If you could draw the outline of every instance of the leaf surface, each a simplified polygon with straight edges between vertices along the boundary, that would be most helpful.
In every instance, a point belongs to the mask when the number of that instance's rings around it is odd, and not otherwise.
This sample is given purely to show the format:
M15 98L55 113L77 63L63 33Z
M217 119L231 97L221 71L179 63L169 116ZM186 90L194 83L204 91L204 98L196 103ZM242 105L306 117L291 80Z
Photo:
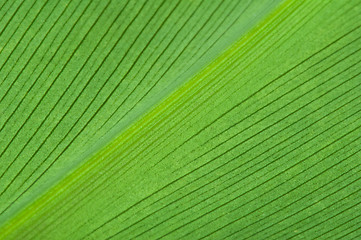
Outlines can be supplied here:
M178 238L297 239L355 239L360 233L360 164L360 66L360 1L63 1L25 1L2 2L0 25L1 108L0 231L2 239L137 239Z

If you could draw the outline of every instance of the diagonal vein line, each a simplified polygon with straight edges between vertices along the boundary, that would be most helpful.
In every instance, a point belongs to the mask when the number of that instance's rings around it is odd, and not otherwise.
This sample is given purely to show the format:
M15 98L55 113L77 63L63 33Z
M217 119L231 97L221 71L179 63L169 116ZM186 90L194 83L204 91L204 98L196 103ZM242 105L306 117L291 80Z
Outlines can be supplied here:
M81 115L72 126L68 132L69 133L75 126L80 120L83 115L85 114L97 97L110 78L110 76L104 83L103 85L98 91L96 95L88 105ZM57 158L54 159L51 163L41 174L35 181L38 181L45 173L50 168L66 149L70 146L73 141L72 140L66 147L61 154L59 154ZM53 131L54 131L63 118L65 117L75 103L74 101L73 103L68 110L58 122L58 124L54 127L52 131L48 136L47 138L45 138L41 146L45 143ZM32 177L35 172L46 162L44 160L31 174L24 182L25 183L28 179ZM47 156L46 158L47 160L54 151L55 151L62 141L62 139L53 149ZM127 52L123 57L121 61L119 62L117 67L116 67L111 75L115 73L115 72L118 68L120 64L125 57L129 51L130 47ZM90 120L82 127L81 131L83 131L88 124L89 124ZM163 3L159 6L157 10L154 14L158 13L157 12L165 2L163 0ZM99 112L102 107L101 105L97 110L95 114L92 116L94 116ZM133 45L140 35L143 32L144 28L140 32L138 36L132 45ZM91 78L89 80L93 79L94 75L98 72L95 72ZM63 138L63 140L67 137L67 133ZM38 152L34 153L32 157L37 153ZM118 42L114 45L114 47L116 46ZM109 55L111 52L113 51L109 51ZM101 64L98 69L99 70L101 66ZM153 18L150 18L150 22L151 20ZM108 96L108 101L110 97ZM119 86L117 86L114 90L118 87ZM140 12L139 10L138 15ZM75 101L77 101L78 97L77 99Z
M17 1L12 1L11 0L12 4L7 10L4 10L4 12L8 12L15 3ZM3 1L3 3L0 8L0 11L2 11L4 6L7 5L5 4L9 2L7 1ZM1 23L6 14L3 14L0 19L0 21Z
M290 93L309 82L318 76L319 76L346 59L352 56L361 50L360 48L345 57L341 59L319 73L305 81L302 82L286 92L278 96L273 100L235 123L228 127L224 130L214 136L205 143L204 143L199 147L203 147L205 144L219 136L223 133L228 131L232 128L238 125L242 122L246 120L257 113L266 108ZM361 38L359 37L321 60L300 73L296 76L290 80L293 80L320 63L343 49ZM263 120L276 113L276 111L271 113L259 120L255 123L249 126L240 132L230 137L226 140L218 144L215 148L225 144L230 140L247 130L251 128L258 123L263 121ZM232 111L242 104L237 104L229 110L224 114L219 117L213 122L206 126L208 127L213 124L224 116ZM202 131L198 131L197 133L193 135L184 142L185 143L192 138L198 135ZM209 152L207 152L202 155L191 161L187 165L195 161ZM297 100L297 98L288 103L285 107ZM177 149L175 149L167 155L163 159L167 157ZM348 67L345 71L340 72L340 74L349 69ZM273 91L266 95L269 96ZM288 80L285 84L290 82ZM283 83L280 87L284 85ZM276 110L284 109L282 108ZM206 129L205 127L203 131Z
M280 120L272 125L268 126L270 127L274 126L273 125L278 123L278 122L282 120L283 119ZM296 111L295 111L296 113L299 109ZM194 170L200 169L198 168ZM267 129L262 130L264 131ZM232 150L231 148L229 151ZM216 159L215 157L213 160ZM293 111L292 115L294 113ZM343 84L342 82L341 85ZM291 115L290 113L289 115ZM240 145L239 143L238 145ZM219 155L218 157L220 157ZM338 75L338 74L337 73L337 75ZM335 77L335 76L334 75L334 77ZM349 80L350 80L350 79L349 78ZM321 85L322 85L322 84L321 83ZM248 138L248 140L249 140L249 139ZM222 155L223 155L223 154L222 153ZM202 167L202 166L201 165L201 167Z
M248 161L234 168L230 171L219 176L215 179L200 187L185 195L178 199L179 200L187 196L192 193L197 191L202 188L218 180L243 166L248 163L259 157L265 153L276 147L282 143L286 142L294 136L301 132L307 128L315 124L331 114L331 113L336 111L350 102L354 100L360 96L357 96L357 97L353 99L347 103L344 104L340 107L323 117L306 127L293 134L289 137L269 148L260 154L259 154ZM174 193L179 191L187 186L200 179L223 167L247 152L265 142L265 140L264 140L259 143L251 148L240 154L228 161L222 164L214 169L195 179L191 182L189 182L185 185L177 189L171 193L166 196L162 198L163 199ZM282 131L298 122L299 121L303 119L301 118L296 122L292 123L281 130L272 135L274 136L278 134ZM248 177L257 172L258 170L248 175L240 180L240 181L243 180ZM292 144L288 144L288 145L284 147L278 151L276 152L279 152L287 147ZM320 110L318 109L307 115L304 117L306 117L314 112ZM251 167L250 167L243 171L243 172L247 172ZM267 159L264 159L263 161L256 163L259 164ZM320 109L329 104L330 103L328 103L323 106ZM240 182L238 181L231 185L233 186L236 183ZM266 165L267 166L274 162L274 161ZM260 167L259 170L263 168L265 167ZM272 136L266 139L266 140L271 138ZM333 99L332 101L336 100L337 99ZM157 200L159 201L162 199Z
M32 19L31 23L27 26L26 30L25 30L15 46L7 57L5 61L3 63L0 68L0 73L11 57L15 51L19 46L21 42L24 38L26 34L27 34L29 30L33 25L36 20L37 20L39 15L41 14L45 7L48 2L49 1L45 1L38 12L37 12L36 16ZM10 40L12 38L10 38L3 48L4 49L6 48L7 44ZM57 3L53 9L52 11L55 9L58 3ZM31 9L30 9L28 13L31 12ZM34 6L36 2L34 0ZM39 32L40 28L39 28L37 32ZM24 48L23 53L25 50ZM25 15L24 19L26 17ZM18 60L20 58L19 56ZM4 97L6 95L5 93ZM0 102L2 101L1 99ZM22 55L21 53L20 55Z
M84 126L82 128L78 134L77 133L76 138L81 133L94 117L100 110L104 104L108 101L118 87L119 84L120 86L121 80L112 92L103 103L97 110ZM69 148L71 144L75 139L75 137L63 150L52 162L42 174L38 177L36 181L50 168L61 155L63 153ZM116 67L112 74L111 75L108 79L114 74L118 67ZM56 148L54 148L54 149L49 155L48 153L48 157L51 155ZM141 35L141 31L138 36L139 37L140 33ZM121 64L119 62L118 66ZM83 113L84 114L86 111L83 112ZM105 84L107 82L106 80ZM66 137L65 135L64 139ZM38 166L37 170L39 168ZM93 100L95 99L94 97ZM88 107L90 106L89 104ZM133 43L134 45L134 42ZM33 172L34 174L34 171Z
M158 137L157 142L159 142L158 139L163 136L162 134L162 136ZM183 120L185 117L182 119ZM158 144L159 145L162 143ZM355 30L355 29L354 28L354 30ZM174 126L173 125L173 127L174 127ZM208 127L208 126L207 125L207 127Z
M153 213L147 216L148 217L153 214ZM129 225L128 229L130 227ZM326 131L329 129L325 130ZM361 110L360 109L360 111L361 111ZM335 123L335 125L336 125L336 124ZM319 135L320 135L320 134L319 133ZM237 155L237 157L238 157L238 156ZM235 159L235 158L234 157L234 159ZM276 158L276 160L277 160L277 159ZM206 175L207 175L207 174L206 173ZM203 176L202 175L202 177L203 177ZM233 183L233 185L234 185L234 184ZM169 204L168 203L168 205L169 205ZM154 213L155 213L155 212L154 211ZM119 215L118 214L118 216L119 216ZM143 220L143 219L142 218L142 220Z
M356 206L357 206L361 203L359 200L358 202L350 206L338 213L325 219L319 223L316 224L308 228L302 232L296 234L289 238L287 239L292 239L300 234L308 231L320 225L341 214L342 214L347 211L350 210ZM353 194L358 193L359 193L360 190L359 189L354 192L353 193Z
M253 97L262 90L266 88L270 85L296 68L317 54L331 45L337 41L334 41L326 47L317 52L305 60L298 64L294 67L287 71L271 81L260 89L248 97L225 112L223 113L210 123L208 124L190 137L185 140L185 141L170 152L160 160L158 161L160 162L167 158L171 154L188 142L215 123L223 117L235 109L243 104L248 100ZM359 27L355 28L337 40L339 40L356 30L361 26L357 26ZM344 47L346 47L350 44L356 42L360 37L351 42L345 46ZM327 57L329 57L336 53L337 52L343 49L343 47L342 47L332 54ZM306 69L306 71L314 66L318 64L317 63ZM304 71L302 72L292 79L294 79L300 75L301 75ZM263 108L258 110L254 114L259 111L266 107L265 105ZM243 120L247 119L250 116L246 116Z
M253 190L269 182L287 171L296 166L307 159L313 156L322 151L328 147L336 143L343 138L348 135L352 133L361 127L361 126L357 126L350 131L323 147L300 161L275 175L273 177L251 189L240 195L235 197L216 207L209 211L190 221L176 228L161 237L164 237L189 224L194 222L207 215L223 207L236 200L240 197ZM239 206L235 210L236 210L244 206L248 203L272 191L286 182L285 181L280 184L266 192L264 192L259 196L251 200L246 202ZM233 221L213 231L205 236L200 239L202 239L211 235L212 235L221 229L233 223ZM285 193L284 195L289 193L295 190L299 187L311 180L306 181L294 188ZM334 151L326 157L322 158L320 162L326 159L340 150L339 148L338 150ZM229 212L218 215L212 222L228 214ZM289 179L291 179L306 171L305 170L293 176ZM273 199L270 203L279 199L277 198ZM251 212L241 217L244 217L252 213L252 212ZM317 176L321 174L320 172ZM315 163L318 164L319 162Z
M128 164L128 163L127 162L127 164Z
M354 191L356 192L351 192L351 193L341 198L324 208L319 210L311 215L304 218L298 221L297 222L287 226L287 228L284 228L269 236L268 235L268 239L273 236L279 233L280 233L286 229L288 229L307 219L316 215L320 213L321 213L327 209L329 209L338 203L339 203L356 194L360 191L358 190ZM361 178L360 177L349 183L351 184L346 185L346 187L350 186L354 183L358 182ZM335 192L338 192L342 190L343 189L339 189L339 190ZM331 195L332 194L328 195L331 196ZM327 195L326 197L328 197Z
M194 40L204 28L210 20L219 9L221 5L224 2L220 2L220 3L204 23L199 29L194 36L188 43L186 47L182 49L182 50L172 62L159 78L152 85L142 97L124 114L123 115L118 122L122 119L127 115L135 108L137 104L143 100L152 90L169 71L173 65L177 62L184 53L187 48ZM171 59L169 58L174 55L175 49L172 54L171 53L168 58L164 61L167 62ZM146 75L148 74L151 69L150 67ZM140 84L144 79L144 78L138 83ZM161 71L159 71L154 75L156 75ZM114 126L118 123L116 123L112 126ZM127 100L126 98L125 101Z
M220 191L216 193L211 196L212 197L221 192L224 191L240 182L246 178L250 176L256 172L254 172L240 179ZM221 176L216 178L216 179L211 181L211 182L199 187L196 189L187 194L188 195L195 192L204 187L226 175L233 171L234 169L230 170L232 171L226 173ZM169 218L168 219L172 218L179 214L188 210L203 202L204 200L203 200L188 208L183 210L175 215ZM239 196L238 197L242 196L251 191L255 189L255 188L252 189L246 192ZM178 199L174 201L171 203L177 202L179 199ZM151 215L155 213L159 211L159 210L156 211L151 214ZM184 197L183 195L180 199L185 198ZM244 170L245 173L248 170ZM205 200L207 200L211 197L209 197ZM171 204L167 204L167 206L169 205ZM164 208L162 206L162 208L160 210ZM294 151L295 149L291 150ZM234 193L235 191L231 192ZM244 203L242 206L245 205ZM260 185L256 186L259 187L259 186ZM258 195L257 199L259 197ZM208 221L207 225L209 223ZM247 201L250 202L252 201ZM299 148L298 146L297 148ZM287 154L289 154L288 152ZM228 195L230 195L229 193ZM150 215L149 216L146 217L149 217ZM165 222L164 220L163 222Z
M289 137L269 148L264 151L251 159L248 161L236 167L231 171L221 175L215 179L211 181L199 188L195 190L190 193L185 195L178 199L179 200L196 191L212 183L235 170L250 162L264 154L272 149L285 142L286 142L293 137L301 132L305 129L319 122L328 116L332 113L337 111L354 100L360 96L357 97L339 107L321 118L309 125L297 132L293 134ZM167 195L156 201L157 202L177 192L198 180L204 177L226 165L230 162L239 157L241 156L239 155L222 164L216 168L209 172L199 177L179 188ZM299 120L293 123L281 130L272 135L274 136L285 130L287 128L295 124L302 119L299 119ZM304 118L313 113L319 110L330 103L330 102L318 109L310 113L303 117ZM261 141L261 142L257 144L251 148L252 149L258 146L264 142L266 141ZM289 144L277 152L279 152L289 146L293 144L294 142L290 144ZM251 167L250 167L245 170L242 172L247 172L249 168L253 168ZM258 164L266 160L266 159L262 161L257 163ZM245 154L246 153L244 151L241 155ZM249 149L246 151L247 153L250 149ZM335 99L331 100L334 101ZM251 173L254 174L255 172Z
M1 30L0 34L0 38L2 35L9 25L9 23L13 20L14 16L15 16L22 5L25 1L25 0L24 1L20 1L20 3L10 18L7 22L8 23L4 24L5 27ZM13 1L13 5L8 9L12 9L10 8L14 5L15 1ZM1 50L0 52L1 54ZM4 15L5 17L5 14Z
M318 238L319 238L333 231L340 228L345 225L348 225L347 229L349 229L355 226L361 226L360 224L361 222L357 222L356 224L352 225L350 224L355 220L361 219L361 214L359 214L351 218L348 218L348 220L344 222L343 223L336 226L317 236L315 237ZM331 237L334 238L334 236L338 233L336 233L329 237L329 240ZM358 230L357 228L353 231L357 231ZM351 234L353 232L351 232L347 234ZM345 230L341 231L344 232L345 232L346 228Z
M304 199L309 196L318 191L329 185L344 176L346 176L350 173L353 173L350 175L345 179L342 181L345 181L358 174L361 172L360 170L355 170L360 166L356 166L344 172L335 178L310 192L300 198L285 206L278 210L273 213L266 216L249 225L250 226L259 223L265 219L269 218L269 217L279 213L293 204ZM346 184L346 185L333 191L333 192L328 194L309 205L304 207L289 215L272 224L267 227L260 230L247 237L247 239L251 238L260 233L282 222L315 205L319 202L324 200L337 193L356 182L360 180L360 178L358 178ZM337 182L333 185L337 186ZM355 153L357 154L359 151Z
M115 48L117 44L123 36L124 34L129 28L135 20L138 15L139 15L141 11L144 7L144 5L148 2L146 1L145 1L141 8L137 13L135 17L133 19L128 25L126 29L122 34L122 35L117 41L113 47L111 51L110 50L107 56L103 61L102 63L104 63L106 59L110 54L114 48ZM35 184L52 165L53 163L54 165L54 160L49 167L48 165L48 168L28 187L5 209L5 211L13 204ZM94 76L99 70L102 64L101 64L91 78L95 77ZM116 68L113 72L114 75L115 70L116 72L117 66ZM126 52L129 52L129 48L128 51ZM124 55L123 58L121 59L124 59ZM120 64L119 62L118 66ZM34 173L33 171L32 175ZM159 8L158 9L159 11ZM139 38L139 35L138 36ZM134 42L133 43L134 45Z
M321 49L316 52L287 71L272 81L270 82L273 82L280 78L284 76L298 67L309 60L310 59L315 56L322 52L334 44L358 29L361 26L357 26L350 31L344 34ZM124 210L115 217L109 220L109 222L133 208L140 203L144 201L163 190L164 189L169 186L180 180L188 175L192 173L191 171L183 176L180 177L158 190L134 204ZM270 85L272 83L270 83L261 88L263 89ZM247 98L248 99L256 94L255 92L253 95Z
M257 211L271 203L278 200L284 196L295 190L297 188L313 180L327 171L338 165L342 163L346 160L354 156L359 153L361 149L358 150L342 160L337 162L324 170L320 172L311 178L304 182L303 182L293 189L292 189L271 201L252 211L246 215L242 216L242 218L238 218L237 220L232 222L233 223L240 220L245 217ZM320 189L329 184L339 178L335 178L321 187L320 187L314 190L300 198L283 207L279 210L263 218L262 220L271 216L288 207L301 200L305 197L308 196L313 193ZM305 169L293 176L294 177L299 175L310 169L310 168L315 166L320 162L317 162L317 163L306 169ZM243 227L240 229L227 236L231 236L241 231L247 227ZM275 189L281 185L282 184L278 185L274 188ZM360 137L355 140L354 141L358 140L361 138ZM301 210L297 211L301 213ZM303 208L302 211L305 209L307 208ZM284 184L285 182L281 183ZM327 197L329 196L328 194Z
M43 38L41 42L37 47L30 58L25 65L18 74L13 81L17 82L21 75L24 71L26 67L42 45L53 28L68 8L69 4L67 4L63 11L51 27L47 32L45 37ZM58 52L60 48L61 47L58 47L53 55L41 72L35 81L33 82L31 86L23 97L21 101L23 101L37 82L40 77ZM43 60L46 54L49 50L51 46L53 46L54 42L57 38L61 32L62 31L57 31L56 35L48 46L36 67L35 68L34 67L30 75L33 75L35 71ZM76 11L80 5L80 1L71 14L69 18L67 18L63 24L65 26ZM20 103L10 115L10 116L3 125L0 131L1 132L7 122L11 119L15 112L19 107L21 103ZM65 40L72 30L70 30L66 37L63 40L60 46L63 44ZM21 88L22 90L23 86L24 88L25 82ZM73 28L75 25L74 23ZM32 100L31 98L30 103ZM8 77L7 75L6 78Z
M19 77L30 62L35 54L43 43L54 26L58 21L65 11L68 8L69 4L66 4L66 6L55 22L52 25L40 42L35 50L20 71L17 76L4 95L0 101L1 102L11 89L13 85L13 83L17 82L17 81ZM12 67L5 77L4 80L5 81L13 71L14 69L20 61L20 58L22 58L25 52L33 41L38 33L43 29L44 25L42 25L36 32L30 41L27 43L22 52L18 57L15 64ZM47 17L48 18L53 14L58 5L58 3L57 3L50 12ZM24 80L24 82L21 88L16 95L17 95L21 92L24 87L26 82ZM23 98L22 98L20 102L15 108L16 110L20 106L25 97ZM8 108L13 105L13 101L15 100L15 96L12 101L8 104ZM33 84L29 90L28 91L32 90L31 89L34 84Z
M18 130L12 139L8 144L7 146L0 155L0 157L3 155L15 138L25 124L33 114L35 110L40 103L45 97L53 84L47 90L45 94L42 97L38 104L25 121L22 126L22 127L18 129ZM81 44L94 26L96 22L94 22L94 23L91 27L91 28L86 34L80 43L78 44L77 48L73 51L72 56L73 56L78 48ZM2 174L0 177L0 179L2 178L7 171L12 165L16 160L17 159L14 159L7 168ZM55 79L58 79L58 77L64 69L69 62L69 59L67 62L62 68L58 75ZM86 7L84 11L86 11L87 8ZM3 191L0 195L0 197L3 193ZM89 3L87 6L87 7L89 6L90 2ZM106 6L109 6L109 2L108 5ZM104 12L103 10L102 14ZM76 24L75 22L74 26ZM68 88L70 86L69 84ZM50 113L52 111L51 109ZM80 19L79 17L78 20ZM64 91L63 94L64 96Z
M45 143L48 138L54 131L58 125L56 125L50 132L43 142L40 145L30 158L22 167L17 173L6 187L0 194L0 196L12 185L17 178L23 171L31 161L33 158ZM48 119L49 115L52 113L52 109L45 118L42 123L36 130L23 147L19 152L15 158L17 160L19 156L28 145L33 138L42 126L44 122ZM101 42L103 38L108 32L110 28L108 28L108 31L103 36L86 60L82 67L78 72L74 79L76 79L80 72L87 63ZM98 17L98 18L95 22L95 24L98 20L103 14L109 5L110 3L109 1L107 6L106 6ZM60 100L64 96L66 91L64 91L62 96L60 97L55 105L57 105ZM27 181L32 175L31 174L28 178L23 181L23 183ZM76 100L73 102L71 106L73 106L78 99L77 97ZM59 122L67 115L65 113ZM71 107L70 107L66 113L68 113L69 112Z
M24 21L30 12L32 12L32 10L37 2L35 1L34 0L30 8L19 22L15 29L8 40L7 41L2 49L0 51L0 55L3 51L4 48L5 50L7 46L11 40L13 40L14 35L17 33L21 25ZM9 55L8 57L5 61L4 64L6 64L6 63L10 57ZM42 7L40 11L41 11L47 2L47 0L44 5ZM1 66L0 70L1 70L3 66ZM11 51L10 56L12 53ZM7 27L6 25L5 29ZM20 41L22 39L21 37ZM19 43L18 41L17 45ZM1 32L0 35L1 37Z
M348 102L337 108L330 113L329 113L325 116L310 125L310 126L321 120L327 116L331 114L331 113L336 111L348 104L352 101L359 97L358 95L357 97ZM182 186L184 187L179 188L173 192L168 195L166 196L168 196L174 193L175 192L180 190L186 186ZM201 178L209 174L206 174L202 176L191 182L197 181L196 180ZM190 194L189 192L189 194L182 196L179 200L185 197ZM296 133L291 136L292 137L302 131L301 129L300 131ZM323 107L329 104L329 102L322 106ZM167 206L164 206L162 209L166 207L171 204L167 204ZM263 153L257 156L257 157L265 153L264 151ZM194 192L199 189L195 189L197 190L191 191ZM222 166L228 163L228 162L222 165ZM213 182L218 179L218 178L213 181L211 182ZM205 185L212 183L210 182ZM238 168L242 166L242 165L238 167L236 168ZM185 184L187 185L191 184L190 182L189 184ZM162 199L158 200L157 201L157 202L161 200ZM287 139L283 141L283 142L287 140ZM219 178L223 176L223 175L219 177ZM89 192L89 193L90 194L92 191ZM335 99L331 100L334 101ZM308 125L306 128L309 127ZM318 110L313 111L314 112ZM125 220L123 221L128 221L126 220ZM353 89L355 89L354 87ZM352 90L351 88L350 90ZM286 128L288 128L287 126ZM217 168L218 170L218 167ZM213 170L212 171L213 173Z
M115 92L116 90L119 86L121 82L118 83L118 84L111 93L102 105L98 108L98 112L97 110L83 127L80 131L66 147L58 156L57 158L67 150L72 142L75 141L75 140L82 132L89 123L93 120L96 115L100 110L107 102L110 98ZM124 102L121 104L122 105ZM109 119L108 117L108 119L107 122ZM120 105L119 106L120 108Z
M162 24L161 23L161 27L160 25L157 31L156 31L154 35L156 34L163 25L165 22L174 11L178 5L179 4L177 4L170 13L164 20ZM148 44L144 47L143 51L144 51L146 47L151 43L149 41ZM152 41L154 36L151 38L151 42ZM157 12L153 13L156 14L156 13ZM151 17L150 21L152 19ZM145 27L147 25L146 23ZM140 34L142 32L141 30ZM141 55L140 53L139 57ZM49 153L48 157L50 155ZM158 8L159 9L161 6Z
M54 85L55 81L53 81L49 88L47 90L43 95L40 100L32 111L27 117L21 126L13 136L12 138L5 148L0 154L0 158L1 158L11 144L25 125L29 120L45 97L50 90L50 88ZM73 24L71 29L67 34L64 39L66 39L74 29L74 28L77 24L81 18L81 17L88 8L91 2L89 2L85 8L82 13L78 18L74 24ZM50 63L57 52L54 55L53 55L51 60L47 62L47 64L35 81L36 82L40 77ZM7 123L13 115L13 112L10 117L6 120L0 131L1 132ZM57 51L60 49L58 47L58 49ZM1 175L0 180L2 177Z
M337 240L341 239L345 239L345 237L358 231L361 229L361 222L359 222L355 225L358 226L360 226L355 229L347 233L346 233L343 235L335 239ZM361 235L357 235L359 236L356 236L352 239L359 239L359 238ZM361 215L358 215L358 219L359 218Z

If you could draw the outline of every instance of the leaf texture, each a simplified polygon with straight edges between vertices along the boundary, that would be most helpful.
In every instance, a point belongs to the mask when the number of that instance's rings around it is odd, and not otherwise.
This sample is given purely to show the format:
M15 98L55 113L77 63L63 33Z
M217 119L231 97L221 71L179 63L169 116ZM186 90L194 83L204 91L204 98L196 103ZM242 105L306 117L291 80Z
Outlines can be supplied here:
M361 236L360 197L360 146L361 129L360 78L361 14L360 1L167 1L24 1L2 1L0 12L1 39L0 58L1 85L0 208L0 239L204 239L356 239Z

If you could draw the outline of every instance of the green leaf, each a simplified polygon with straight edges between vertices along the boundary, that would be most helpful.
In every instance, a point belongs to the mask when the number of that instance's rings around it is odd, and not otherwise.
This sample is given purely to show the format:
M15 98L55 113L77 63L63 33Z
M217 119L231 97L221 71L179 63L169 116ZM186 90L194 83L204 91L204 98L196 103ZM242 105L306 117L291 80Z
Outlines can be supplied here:
M0 3L0 239L204 239L356 239L361 237L360 194L361 109L360 84L361 9L360 1L296 1L238 0L195 1L183 0L105 1L95 0L55 1L13 0Z

